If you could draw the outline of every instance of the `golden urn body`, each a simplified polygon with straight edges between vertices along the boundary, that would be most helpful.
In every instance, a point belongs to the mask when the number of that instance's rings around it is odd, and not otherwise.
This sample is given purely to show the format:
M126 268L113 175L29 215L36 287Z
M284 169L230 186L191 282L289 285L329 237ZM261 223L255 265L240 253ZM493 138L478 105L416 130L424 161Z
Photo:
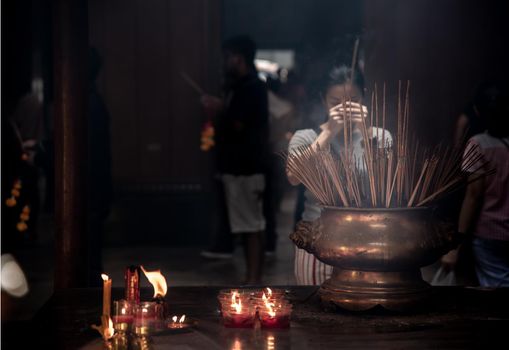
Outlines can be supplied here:
M327 304L333 304L349 310L367 310L379 305L391 310L400 311L407 310L419 305L429 296L430 286L422 280L420 268L433 263L450 249L454 231L451 226L438 219L431 208L368 208L370 209L324 207L320 219L309 225L307 230L299 230L290 236L297 246L315 255L317 259L334 267L332 277L324 282L319 291L322 301Z

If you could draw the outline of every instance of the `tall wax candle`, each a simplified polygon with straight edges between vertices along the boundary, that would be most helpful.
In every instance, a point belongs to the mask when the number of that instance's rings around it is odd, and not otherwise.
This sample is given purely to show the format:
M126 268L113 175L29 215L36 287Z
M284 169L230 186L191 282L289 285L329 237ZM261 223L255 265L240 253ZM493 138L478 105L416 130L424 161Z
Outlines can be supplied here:
M110 316L111 312L111 292L112 280L106 274L102 274L101 276L103 280L103 315Z

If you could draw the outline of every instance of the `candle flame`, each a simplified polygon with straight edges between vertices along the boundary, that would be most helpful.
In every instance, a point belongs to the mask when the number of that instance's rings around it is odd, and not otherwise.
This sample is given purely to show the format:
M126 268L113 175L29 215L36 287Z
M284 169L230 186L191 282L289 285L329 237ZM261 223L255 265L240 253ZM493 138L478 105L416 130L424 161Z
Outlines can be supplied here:
M115 331L114 329L112 320L110 316L104 315L101 318L101 325L99 326L94 324L91 327L99 332L105 341L109 340L110 339L114 336Z
M108 327L105 327L104 332L104 338L107 340L113 337L114 333L114 329L113 324L111 317L108 316Z
M232 346L231 350L242 350L242 344L240 340L239 339L235 339L235 340Z
M237 291L233 291L232 293L231 302L232 300L231 307L235 309L236 313L239 314L242 312L242 303L238 292Z
M178 318L177 316L173 316L172 319L173 323L176 323Z
M102 277L103 281L108 281L109 280L109 276L105 274L101 274L101 279Z
M186 314L182 315L179 321L179 323L184 323L185 319L186 319L186 315L184 315Z
M154 289L154 299L158 296L163 297L166 295L167 291L167 283L165 277L162 275L160 270L149 271L145 270L143 266L140 266L142 270L146 277L152 285Z
M276 313L274 310L275 304L275 303L268 298L267 297L265 293L265 291L262 296L262 300L264 301L265 305L265 306L270 317L275 317Z

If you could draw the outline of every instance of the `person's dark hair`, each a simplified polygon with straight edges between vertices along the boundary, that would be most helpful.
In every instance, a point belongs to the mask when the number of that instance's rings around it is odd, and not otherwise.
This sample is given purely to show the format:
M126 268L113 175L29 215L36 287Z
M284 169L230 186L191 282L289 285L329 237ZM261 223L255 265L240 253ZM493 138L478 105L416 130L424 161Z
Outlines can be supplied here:
M254 60L257 48L255 42L249 36L245 35L241 35L239 36L233 37L225 41L222 46L223 50L228 51L234 54L238 54L242 56L245 60L248 65L254 65Z
M357 86L361 92L364 97L365 84L364 77L358 69L354 71L353 82L352 81L352 69L343 64L339 66L334 66L327 74L324 79L323 87L323 91L327 91L331 87L335 85L342 85L348 83L353 83L353 85Z

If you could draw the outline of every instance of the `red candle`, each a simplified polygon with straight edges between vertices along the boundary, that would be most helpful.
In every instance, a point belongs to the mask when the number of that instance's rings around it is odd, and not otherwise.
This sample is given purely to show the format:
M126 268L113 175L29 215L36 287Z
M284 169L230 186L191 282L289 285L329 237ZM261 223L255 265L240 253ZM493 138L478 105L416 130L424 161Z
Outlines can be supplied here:
M116 316L113 316L113 321L115 324L119 323L123 323L132 324L134 320L134 316L132 315L120 315Z
M256 311L249 299L248 294L241 294L237 291L231 291L231 293L224 293L219 297L223 319L223 323L225 327L234 328L249 328L254 327Z
M286 301L282 295L278 296L273 295L270 291L269 297L264 293L262 294L262 298L256 298L254 302L257 307L261 325L262 328L288 328L290 325L290 317L292 309L292 305L287 301Z
M146 315L142 317L135 316L134 321L135 326L139 327L148 326L153 326L156 320L156 319L155 315Z
M247 313L243 314L223 314L223 323L225 327L232 328L252 328L254 325L255 320L254 313L253 314Z
M290 315L288 314L286 315L277 315L273 317L267 315L261 316L260 317L261 328L288 328L290 325Z
M155 306L155 302L142 302L136 306L136 309L134 317L134 323L135 327L143 327L152 328L156 320Z
M122 331L126 331L130 329L132 325L134 320L133 311L134 305L126 300L119 300L114 302L114 315L112 319L115 329Z
M168 328L177 329L184 328L185 324L184 324L186 317L186 315L182 315L179 319L177 316L173 316L172 319L172 323L168 324Z

